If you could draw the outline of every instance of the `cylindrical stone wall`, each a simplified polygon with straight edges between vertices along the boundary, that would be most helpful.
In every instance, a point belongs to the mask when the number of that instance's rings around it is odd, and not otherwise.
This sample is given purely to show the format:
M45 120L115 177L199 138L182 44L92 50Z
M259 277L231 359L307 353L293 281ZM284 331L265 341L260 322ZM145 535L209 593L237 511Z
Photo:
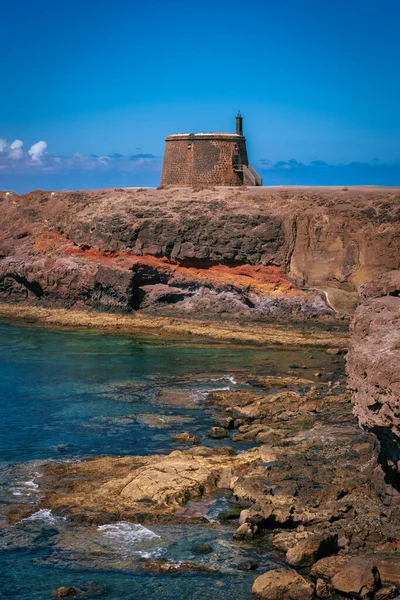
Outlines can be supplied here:
M171 135L166 138L166 143L161 183L163 185L185 186L200 185L221 185L234 186L243 184L243 173L239 170L234 170L235 164L248 166L248 161L245 137L235 134L216 134L181 134Z

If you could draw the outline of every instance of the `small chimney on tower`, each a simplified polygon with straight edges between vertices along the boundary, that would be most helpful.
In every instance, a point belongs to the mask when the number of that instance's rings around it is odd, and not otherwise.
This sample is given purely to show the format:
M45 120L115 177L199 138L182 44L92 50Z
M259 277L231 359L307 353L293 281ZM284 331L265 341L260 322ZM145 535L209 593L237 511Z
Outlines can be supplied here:
M243 118L239 110L237 115L236 118L236 134L242 136L243 134Z

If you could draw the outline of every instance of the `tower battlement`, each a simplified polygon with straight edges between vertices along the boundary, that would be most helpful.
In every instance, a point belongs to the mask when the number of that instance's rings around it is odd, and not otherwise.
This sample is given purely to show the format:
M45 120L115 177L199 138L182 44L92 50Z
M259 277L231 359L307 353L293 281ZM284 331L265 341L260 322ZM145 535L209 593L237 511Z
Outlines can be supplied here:
M262 180L249 164L246 146L246 140L243 134L242 117L239 112L236 118L236 133L191 133L171 134L166 139L161 185L181 186L204 185L223 185L227 186L248 185L262 185Z

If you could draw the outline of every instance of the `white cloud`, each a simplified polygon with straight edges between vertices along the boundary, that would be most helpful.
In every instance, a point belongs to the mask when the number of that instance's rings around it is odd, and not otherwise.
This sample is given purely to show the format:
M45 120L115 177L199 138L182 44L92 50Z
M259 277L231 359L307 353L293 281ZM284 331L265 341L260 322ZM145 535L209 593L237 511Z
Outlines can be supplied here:
M32 161L41 162L41 158L43 157L46 152L47 148L47 143L44 141L40 141L30 146L32 147L28 150L28 154L29 154L32 160Z
M38 169L44 172L57 173L71 171L131 172L140 171L159 171L161 167L161 159L150 154L140 154L128 156L122 154L84 155L78 152L68 156L62 156L51 154L45 141L40 141L34 144L25 152L22 140L16 139L10 144L6 139L0 138L0 168L1 172L18 173L26 173L33 172L37 173Z
M23 158L23 143L21 140L15 139L10 146L10 157L14 159L18 160Z

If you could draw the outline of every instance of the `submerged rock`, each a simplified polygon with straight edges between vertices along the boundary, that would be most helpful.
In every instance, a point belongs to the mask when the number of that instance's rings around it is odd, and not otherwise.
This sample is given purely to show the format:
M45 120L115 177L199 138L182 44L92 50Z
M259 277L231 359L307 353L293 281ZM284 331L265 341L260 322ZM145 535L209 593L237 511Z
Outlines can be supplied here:
M193 435L188 432L184 432L174 436L174 441L181 444L190 445L194 445L199 443L201 441L197 437Z
M197 545L193 546L191 550L196 554L204 554L211 553L213 550L212 546L211 546L207 544L199 544L201 545Z
M51 594L53 598L61 598L77 596L79 592L79 589L75 587L71 586L60 586L56 591Z
M141 566L143 570L155 573L170 574L184 572L195 572L214 573L218 573L218 569L195 563L190 561L178 562L173 562L166 560L156 560L143 562Z
M238 564L237 567L240 570L249 571L257 569L258 565L258 564L256 561L252 560L246 560L248 561L244 561Z
M106 587L104 585L93 582L89 582L84 584L83 584L78 587L74 586L62 586L58 588L53 593L52 591L51 597L56 599L63 598L80 599L91 598L95 598L101 596L106 591Z

